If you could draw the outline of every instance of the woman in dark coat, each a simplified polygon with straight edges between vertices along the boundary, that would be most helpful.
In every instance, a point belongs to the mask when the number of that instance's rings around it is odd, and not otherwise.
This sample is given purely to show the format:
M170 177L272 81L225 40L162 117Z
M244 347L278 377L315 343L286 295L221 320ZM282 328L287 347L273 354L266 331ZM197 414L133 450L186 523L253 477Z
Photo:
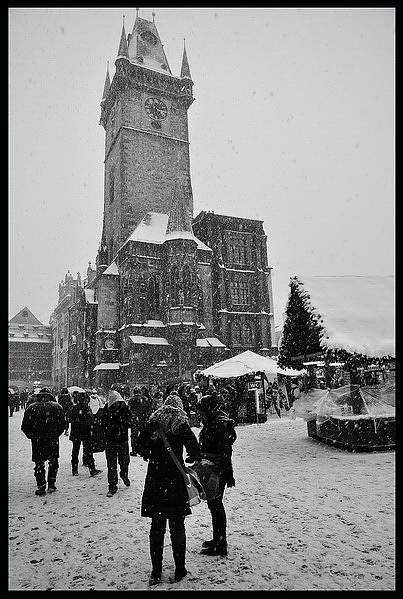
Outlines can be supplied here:
M59 466L59 438L65 428L65 417L62 407L58 404L48 388L42 388L36 397L37 401L28 406L25 410L21 426L21 429L27 438L31 440L32 452L32 461L35 463L34 472L37 484L37 489L34 494L42 496L46 494L46 477L45 462L48 461L48 492L56 491L55 483Z
M202 462L211 463L209 470L210 477L207 486L204 485L207 497L207 505L211 513L213 533L213 539L204 542L201 553L205 555L218 555L223 556L227 555L226 516L223 500L224 491L226 486L231 487L235 486L232 464L232 446L237 436L234 427L234 421L224 412L220 408L220 402L215 391L199 400L197 407L203 426L200 432L199 440L202 456Z
M89 404L90 398L86 392L79 392L76 397L77 402L72 408L70 417L71 421L70 439L73 444L71 457L72 473L76 477L78 474L79 453L82 442L83 448L83 462L89 469L91 476L95 476L102 472L95 467L95 461L93 456L91 439L93 423L93 415Z
M105 452L107 463L108 497L112 496L117 492L118 486L118 471L117 467L119 462L120 473L120 477L126 486L130 486L130 481L128 475L129 464L130 460L129 453L128 428L131 426L132 416L131 412L125 400L117 390L110 390L107 402L102 410L101 422L101 426L104 432L105 444Z
M181 580L188 573L185 567L186 539L184 519L192 513L188 503L188 493L181 473L164 444L159 431L162 428L168 441L180 464L184 467L183 452L184 446L188 455L186 462L192 462L200 460L200 451L197 439L190 427L188 419L178 395L169 395L165 401L150 417L145 429L140 433L137 445L137 451L148 463L141 507L141 516L151 518L150 538L150 552L152 568L149 584L153 585L161 582L164 538L168 520L175 567L175 573L172 582Z

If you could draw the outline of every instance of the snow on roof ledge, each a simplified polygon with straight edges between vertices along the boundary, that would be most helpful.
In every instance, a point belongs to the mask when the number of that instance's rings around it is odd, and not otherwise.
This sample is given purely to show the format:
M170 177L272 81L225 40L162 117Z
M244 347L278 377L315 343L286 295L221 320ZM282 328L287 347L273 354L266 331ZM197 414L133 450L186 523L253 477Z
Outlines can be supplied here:
M110 265L102 274L105 275L119 275L119 271L117 265L115 261L113 261Z
M93 371L104 370L117 370L120 368L120 364L118 363L100 363L94 367Z
M129 336L130 340L135 344L159 345L169 345L169 344L166 338L160 337L149 337L138 335L136 336Z
M321 339L322 347L332 349L342 349L350 353L356 353L375 358L386 356L395 357L395 277L391 275L375 275L365 276L345 275L343 276L296 276L297 280L309 297L305 298L306 306L313 308L313 313L320 316L324 333Z

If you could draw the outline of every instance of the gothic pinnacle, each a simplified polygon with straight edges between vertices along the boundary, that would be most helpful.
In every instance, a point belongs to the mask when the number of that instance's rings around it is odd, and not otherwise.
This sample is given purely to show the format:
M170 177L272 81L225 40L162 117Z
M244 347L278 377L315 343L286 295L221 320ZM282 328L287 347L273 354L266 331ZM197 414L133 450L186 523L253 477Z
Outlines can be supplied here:
M101 103L105 100L109 90L111 83L110 84L109 67L109 60L107 63L107 71L106 76L103 93Z
M118 53L117 59L121 58L125 58L128 59L128 48L126 35L124 23L124 17L123 15L123 20L121 36Z
M184 37L184 43L183 54L181 70L180 77L183 78L187 78L191 80L192 80L191 77L189 65L187 56L186 52L185 39Z

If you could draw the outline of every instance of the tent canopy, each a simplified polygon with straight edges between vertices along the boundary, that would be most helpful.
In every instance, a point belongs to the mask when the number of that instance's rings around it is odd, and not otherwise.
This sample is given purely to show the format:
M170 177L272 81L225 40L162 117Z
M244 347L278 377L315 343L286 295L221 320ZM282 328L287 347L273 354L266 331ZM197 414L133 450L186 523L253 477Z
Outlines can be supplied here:
M303 370L284 369L279 367L274 359L257 354L249 350L238 355L219 362L199 372L205 376L209 376L217 378L234 378L252 373L280 374L288 376L298 376L303 374Z

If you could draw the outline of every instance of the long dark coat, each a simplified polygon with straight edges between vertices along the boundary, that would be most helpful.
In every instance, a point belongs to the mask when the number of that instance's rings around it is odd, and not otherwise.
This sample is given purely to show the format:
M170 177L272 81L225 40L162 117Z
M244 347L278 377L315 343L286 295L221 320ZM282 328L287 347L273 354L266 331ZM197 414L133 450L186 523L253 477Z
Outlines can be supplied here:
M71 412L74 405L74 404L69 394L60 394L58 398L58 402L62 407L64 411L66 418L66 419L69 423L70 420Z
M66 421L63 409L56 401L36 401L26 408L21 425L21 430L31 442L32 448L32 462L43 462L46 460L54 460L59 458L59 437L64 432L66 425Z
M105 443L116 445L128 442L128 429L131 425L132 419L132 414L125 401L117 401L109 407L107 402L103 408L101 420L101 426L104 432Z
M147 421L153 410L153 401L144 395L142 394L134 394L128 401L128 406L130 410L132 415L132 419L131 426L132 430L141 431L145 426Z
M140 434L136 450L148 463L147 471L142 498L141 511L141 516L150 517L161 515L167 518L192 514L188 502L188 494L183 477L178 468L170 456L158 432L159 427L157 422L149 422ZM180 463L184 468L183 452L184 446L188 455L187 461L192 462L200 459L200 448L196 437L188 424L184 423L179 426L178 434L166 433L166 437Z
M199 440L202 456L214 463L212 470L222 478L226 482L227 486L234 486L232 459L232 446L237 436L234 427L234 421L221 411L208 416L208 420L203 426L199 435Z
M79 402L73 406L70 416L71 428L69 439L74 442L79 440L81 441L86 440L91 438L94 419L93 413L90 408L89 404Z

